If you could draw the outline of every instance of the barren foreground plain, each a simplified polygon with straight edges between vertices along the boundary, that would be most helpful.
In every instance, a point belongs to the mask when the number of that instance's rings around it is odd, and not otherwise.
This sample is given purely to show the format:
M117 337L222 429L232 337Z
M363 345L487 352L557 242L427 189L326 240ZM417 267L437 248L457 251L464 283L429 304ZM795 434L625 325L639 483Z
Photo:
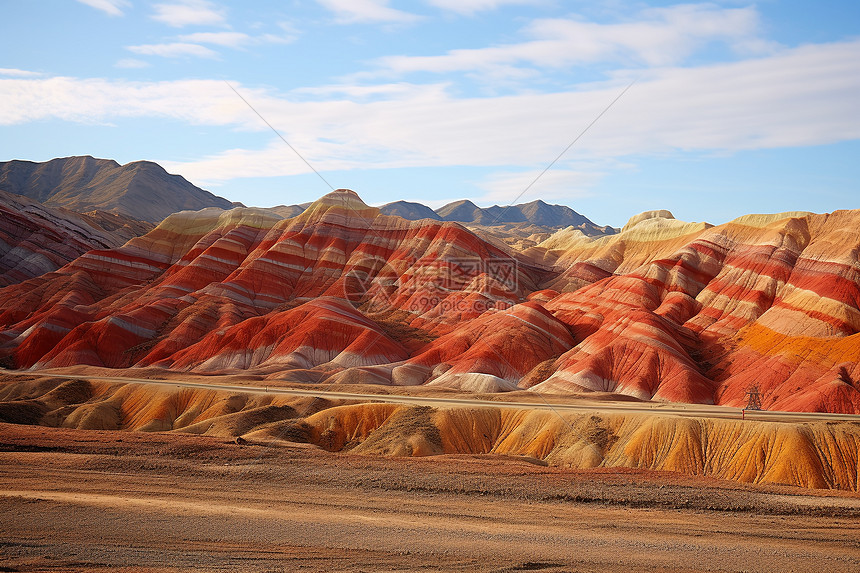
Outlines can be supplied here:
M522 416L547 416L564 422L573 438L546 437L546 423L531 426L533 444L553 442L546 457L506 454L500 444L529 427L528 420L491 436L481 453L456 453L456 418L468 410L471 427L491 411L513 417L511 405L465 406L453 392L406 396L420 401L411 406L388 392L364 401L244 392L236 387L253 382L232 379L230 389L170 387L162 383L123 383L96 377L4 376L5 417L31 415L53 405L58 427L0 423L0 562L3 571L434 571L851 571L860 570L860 498L853 483L830 489L732 481L705 476L627 467L604 467L613 462L613 444L635 439L624 434L625 419L688 420L679 412L641 413L647 404L590 401L590 414L569 413L551 399L519 409ZM719 413L702 410L688 423L743 424L764 435L774 426L794 431L804 424L834 424L854 428L856 421L813 422L717 420ZM578 443L601 454L603 467L571 468L583 460ZM116 430L92 429L96 423L107 423L110 403L126 414ZM580 424L577 416L600 420L610 437ZM212 412L228 401L238 411L217 416ZM346 428L352 418L364 420L362 428ZM413 420L407 429L397 418Z

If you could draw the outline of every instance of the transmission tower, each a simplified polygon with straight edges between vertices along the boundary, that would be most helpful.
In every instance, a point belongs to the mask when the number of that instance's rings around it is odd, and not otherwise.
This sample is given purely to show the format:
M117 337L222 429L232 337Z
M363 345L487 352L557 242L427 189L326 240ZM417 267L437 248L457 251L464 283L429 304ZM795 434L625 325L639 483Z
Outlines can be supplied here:
M746 390L747 404L744 410L762 410L761 399L761 395L760 390L757 384L754 384Z

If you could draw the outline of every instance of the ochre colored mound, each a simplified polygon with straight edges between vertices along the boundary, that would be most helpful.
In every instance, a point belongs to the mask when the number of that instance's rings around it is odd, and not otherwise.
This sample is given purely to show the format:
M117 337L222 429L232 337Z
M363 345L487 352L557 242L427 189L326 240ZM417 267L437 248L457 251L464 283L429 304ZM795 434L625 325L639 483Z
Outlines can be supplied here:
M860 491L860 423L843 421L796 423L686 417L659 414L621 413L567 413L496 406L435 408L388 403L352 403L268 393L255 395L217 390L150 385L98 383L81 380L46 379L40 382L12 382L0 386L0 421L72 428L185 432L264 442L281 441L312 443L327 450L379 455L418 456L445 454L493 454L523 456L556 465L578 468L634 468L667 471L753 483L779 484Z

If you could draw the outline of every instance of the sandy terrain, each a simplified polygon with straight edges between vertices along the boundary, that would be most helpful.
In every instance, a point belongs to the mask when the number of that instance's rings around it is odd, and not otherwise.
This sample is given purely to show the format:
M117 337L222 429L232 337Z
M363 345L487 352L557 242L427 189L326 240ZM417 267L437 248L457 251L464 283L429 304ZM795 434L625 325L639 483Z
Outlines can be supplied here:
M380 571L477 571L860 571L860 496L782 487L758 487L675 474L626 470L574 471L536 465L520 458L493 456L435 456L431 458L392 458L330 453L311 446L240 445L221 438L160 433L69 430L1 424L0 429L0 567L5 571L69 571L123 569L130 571Z
M443 454L487 454L528 457L547 465L574 469L621 468L673 472L759 484L799 486L812 489L837 489L860 494L858 449L860 426L858 416L809 413L758 412L744 418L738 409L616 400L614 396L544 397L525 391L491 396L407 389L396 393L379 386L276 388L232 383L219 377L192 381L31 373L0 376L0 422L84 430L165 432L172 431L232 440L239 437L247 441L313 444L328 451L383 456L433 456Z

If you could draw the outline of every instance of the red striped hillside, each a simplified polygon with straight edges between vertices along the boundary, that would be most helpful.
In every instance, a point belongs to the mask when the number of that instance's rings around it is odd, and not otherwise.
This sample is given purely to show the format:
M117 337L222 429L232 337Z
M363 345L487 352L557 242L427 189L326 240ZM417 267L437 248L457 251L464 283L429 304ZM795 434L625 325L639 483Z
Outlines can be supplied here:
M141 367L213 373L247 372L296 381L408 385L423 384L484 393L517 389L556 393L609 392L650 400L742 405L749 385L759 384L766 408L860 413L860 211L813 214L750 215L720 226L676 221L667 210L637 215L616 235L589 238L571 226L522 251L453 222L428 219L413 221L382 214L349 190L337 190L290 219L268 209L209 209L172 215L151 232L118 248L89 252L57 270L0 290L0 362L14 368L90 365L117 368Z

